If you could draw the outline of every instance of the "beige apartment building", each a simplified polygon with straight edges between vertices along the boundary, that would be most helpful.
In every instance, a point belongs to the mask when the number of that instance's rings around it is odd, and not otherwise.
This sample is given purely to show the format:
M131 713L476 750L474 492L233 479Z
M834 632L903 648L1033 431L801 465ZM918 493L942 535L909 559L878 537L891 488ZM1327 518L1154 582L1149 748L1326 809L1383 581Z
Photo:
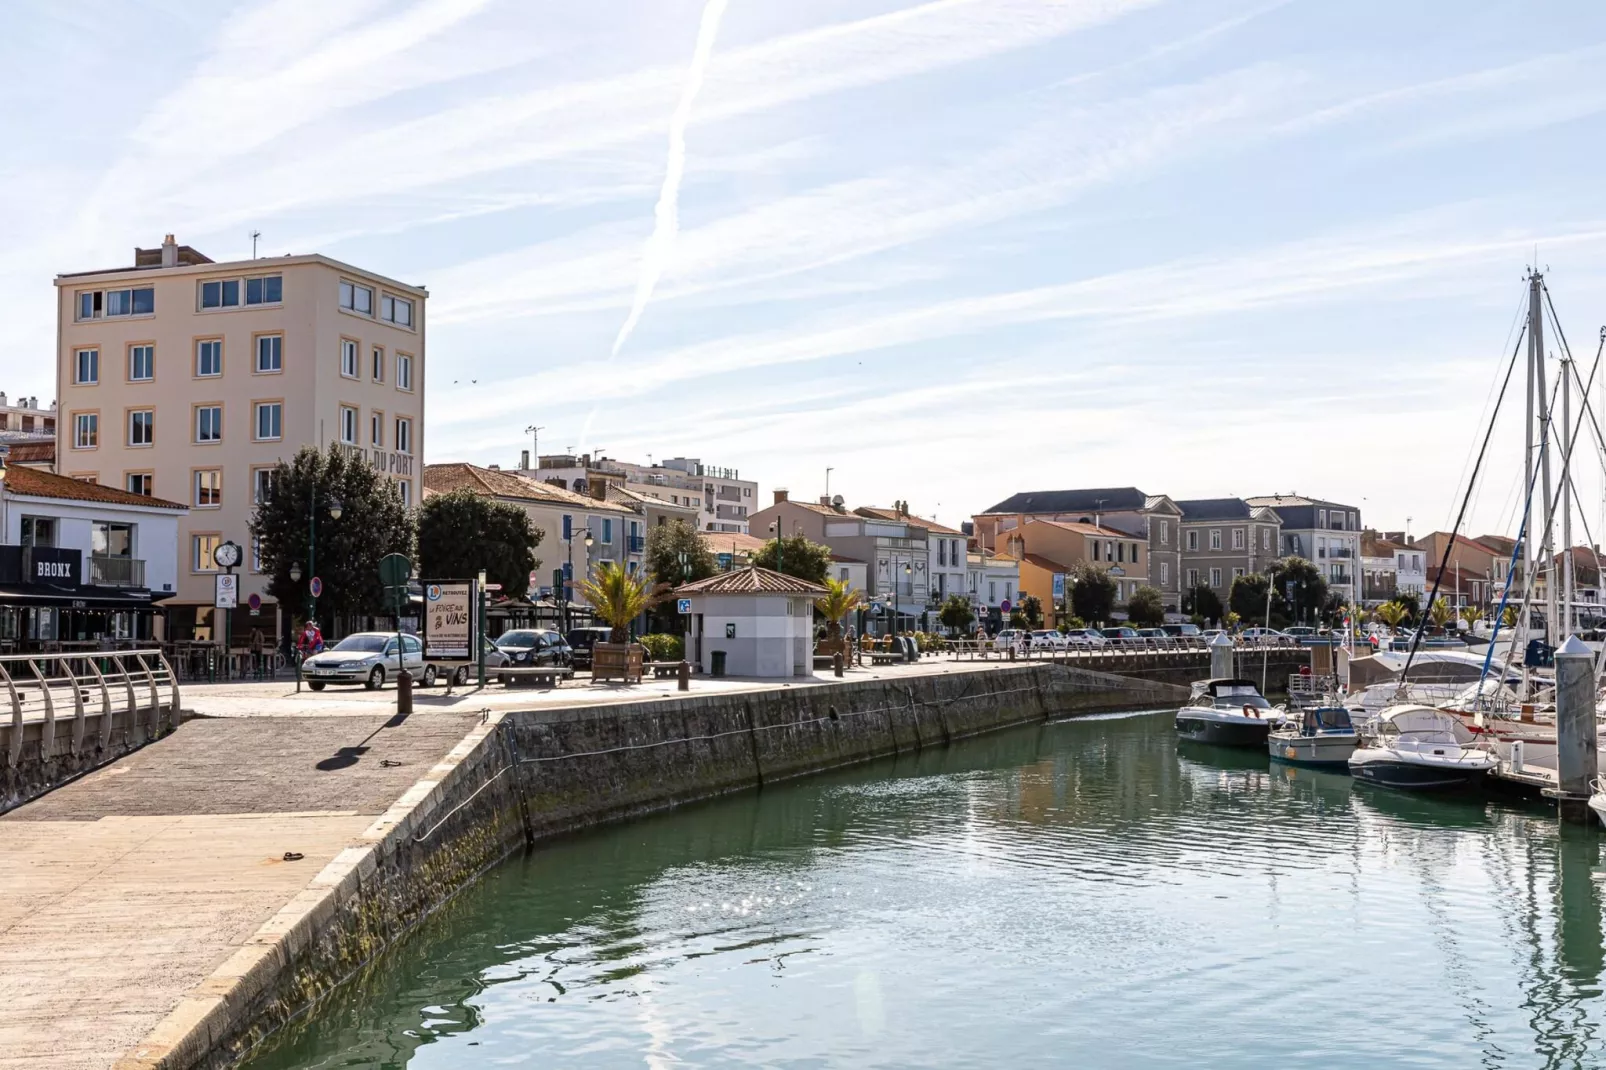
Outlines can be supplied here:
M254 619L246 617L249 594L267 595L250 546L249 524L255 500L269 489L273 468L305 445L340 444L393 479L407 504L417 504L422 487L426 290L314 254L217 263L168 235L159 249L136 249L133 267L58 275L57 472L190 506L180 528L177 596L168 604L173 639L212 629L214 547L228 539L245 547L236 633L276 623L272 602Z

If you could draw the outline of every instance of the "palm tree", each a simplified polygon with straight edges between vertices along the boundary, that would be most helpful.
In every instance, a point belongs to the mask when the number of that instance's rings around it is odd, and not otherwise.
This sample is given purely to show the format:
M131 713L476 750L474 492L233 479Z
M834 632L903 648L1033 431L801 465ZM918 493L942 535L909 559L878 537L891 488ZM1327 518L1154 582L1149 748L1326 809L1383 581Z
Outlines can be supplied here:
M815 606L826 619L828 626L828 638L835 641L841 638L842 622L863 600L863 592L850 586L847 581L827 577L824 582L827 592L825 596L816 600Z
M1392 630L1397 630L1407 615L1408 611L1404 605L1396 601L1391 600L1378 607L1375 612L1376 616Z
M628 642L630 623L658 602L663 595L650 590L646 578L630 575L622 565L612 562L605 562L598 567L595 580L582 580L581 589L597 616L612 627L610 641L616 643Z
M1466 624L1469 630L1473 628L1479 620L1483 619L1484 615L1483 610L1479 607L1470 605L1463 607L1460 611L1459 616Z
M1454 615L1446 599L1442 595L1434 601L1429 608L1429 616L1435 627L1442 630L1447 623Z
M1518 622L1519 617L1517 607L1508 605L1501 614L1501 621L1502 627L1508 628L1515 628Z

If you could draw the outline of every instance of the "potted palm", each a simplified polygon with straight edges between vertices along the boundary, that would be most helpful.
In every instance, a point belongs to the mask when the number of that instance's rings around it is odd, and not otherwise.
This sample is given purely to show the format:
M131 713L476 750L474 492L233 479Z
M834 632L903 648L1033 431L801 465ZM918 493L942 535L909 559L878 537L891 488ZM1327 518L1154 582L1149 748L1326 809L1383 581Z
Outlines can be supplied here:
M847 658L847 646L843 638L843 620L863 602L863 592L853 588L845 581L827 577L824 581L828 594L816 601L815 606L825 618L827 623L827 636L816 645L816 655L829 656L840 653Z
M632 575L621 565L607 561L597 569L596 578L582 582L581 589L597 617L612 627L609 642L594 644L592 673L594 680L621 679L626 683L639 683L642 676L645 648L630 641L629 628L631 623L658 602L661 597L649 588L646 578Z

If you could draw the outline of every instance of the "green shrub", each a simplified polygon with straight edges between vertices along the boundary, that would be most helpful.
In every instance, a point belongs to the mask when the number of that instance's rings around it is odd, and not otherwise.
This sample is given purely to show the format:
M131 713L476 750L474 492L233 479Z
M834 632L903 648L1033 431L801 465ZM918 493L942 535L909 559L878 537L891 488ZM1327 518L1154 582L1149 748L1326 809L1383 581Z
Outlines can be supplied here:
M683 659L684 651L683 637L675 635L656 633L643 636L639 641L645 647L653 661L666 661L677 662Z

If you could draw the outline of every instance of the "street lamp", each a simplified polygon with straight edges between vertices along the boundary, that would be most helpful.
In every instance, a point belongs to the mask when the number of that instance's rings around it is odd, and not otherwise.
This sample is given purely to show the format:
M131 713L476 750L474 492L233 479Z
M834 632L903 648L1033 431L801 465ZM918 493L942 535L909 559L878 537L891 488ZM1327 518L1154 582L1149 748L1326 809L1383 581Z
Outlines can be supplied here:
M309 488L309 535L308 570L309 580L316 577L315 555L316 551L316 527L317 511L316 500L317 488L315 482ZM343 513L343 504L339 498L331 497L327 506L330 519L339 520ZM311 592L309 587L307 620L315 620L317 596ZM297 582L296 577L292 576L293 582Z
M576 531L572 529L567 539L569 574L567 578L569 582L564 585L563 612L563 628L566 633L570 627L569 610L568 583L572 583L574 578L573 545L575 536L583 533L584 537L583 542L586 548L587 572L588 579L590 574L590 552L595 540L591 531L588 526Z

